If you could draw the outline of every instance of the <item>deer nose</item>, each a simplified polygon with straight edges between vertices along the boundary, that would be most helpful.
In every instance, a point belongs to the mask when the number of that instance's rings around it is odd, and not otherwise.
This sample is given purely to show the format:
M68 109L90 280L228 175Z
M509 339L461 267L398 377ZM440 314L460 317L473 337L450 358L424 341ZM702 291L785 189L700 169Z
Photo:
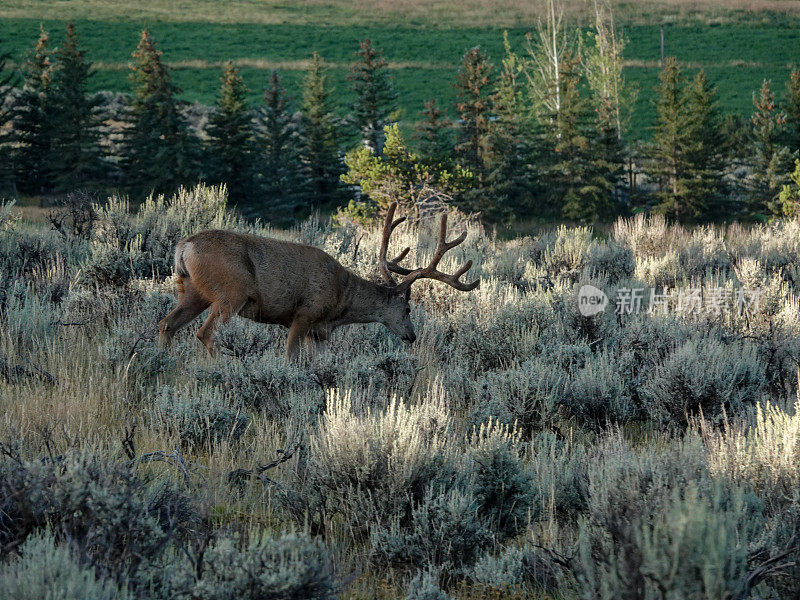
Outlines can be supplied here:
M404 340L410 344L414 343L416 339L416 334L412 332L405 336Z

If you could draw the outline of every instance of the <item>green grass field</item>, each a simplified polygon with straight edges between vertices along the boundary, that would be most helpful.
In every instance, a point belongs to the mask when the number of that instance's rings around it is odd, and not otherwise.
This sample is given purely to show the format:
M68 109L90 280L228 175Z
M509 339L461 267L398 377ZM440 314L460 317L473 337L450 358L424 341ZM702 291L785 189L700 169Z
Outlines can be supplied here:
M511 0L503 0L511 7L501 19L494 19L471 0L465 3L464 15L442 16L447 0L431 3L431 18L425 20L418 2L400 2L395 9L374 14L371 23L352 4L303 2L282 5L266 2L232 2L229 13L219 13L219 3L191 1L165 3L162 13L136 1L126 17L114 3L84 0L52 3L16 1L0 7L0 38L19 62L44 26L57 43L67 19L74 16L89 58L97 64L91 87L96 90L130 91L127 64L143 27L151 29L187 100L210 104L214 100L224 60L238 61L254 102L259 100L271 69L280 68L289 91L297 97L304 64L314 50L328 60L339 106L343 112L351 100L345 78L359 40L370 36L392 65L403 121L414 121L426 98L436 98L442 106L452 108L454 97L452 86L460 56L476 44L487 50L491 58L498 60L503 56L502 34L505 29L519 49L535 18ZM800 18L795 16L796 2L783 2L783 14L706 11L704 20L675 10L663 14L635 13L629 5L619 9L628 45L626 50L627 78L640 89L631 130L636 137L646 136L653 117L652 90L658 74L660 23L667 22L665 29L667 53L685 62L689 71L702 66L719 88L721 106L727 111L748 114L752 106L752 95L764 78L773 79L773 89L780 95L792 64L800 62ZM681 2L661 3L678 6ZM642 23L646 17L654 24Z

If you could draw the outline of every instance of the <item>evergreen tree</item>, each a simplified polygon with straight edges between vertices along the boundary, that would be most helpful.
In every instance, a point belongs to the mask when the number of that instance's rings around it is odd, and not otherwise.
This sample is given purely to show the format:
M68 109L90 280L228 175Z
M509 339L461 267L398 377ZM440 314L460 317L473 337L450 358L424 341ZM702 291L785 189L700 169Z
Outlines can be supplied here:
M455 85L454 84L457 100L456 108L461 119L457 143L455 148L463 166L471 170L475 176L478 187L484 187L488 162L491 158L490 115L492 108L492 75L493 67L486 54L476 46L464 54Z
M84 60L85 51L79 49L79 43L74 24L69 22L63 44L55 53L52 81L52 104L53 108L52 155L51 167L55 185L61 189L71 189L101 177L100 122L96 114L97 102L89 97L87 90L88 82L91 73L89 64Z
M365 39L360 44L360 49L355 53L358 57L348 77L356 99L351 109L352 120L365 146L375 153L381 153L384 140L384 128L396 106L397 95L394 89L388 69L388 64L379 51L374 48L370 39Z
M750 210L757 215L765 215L773 212L779 214L782 210L777 201L779 193L791 170L791 154L787 148L780 143L785 131L786 117L776 106L774 96L771 90L769 81L765 79L758 95L753 97L755 111L751 118L755 150L753 160L753 173L749 181Z
M297 124L293 118L289 100L277 71L272 70L268 86L265 90L264 103L258 118L257 141L261 149L260 165L262 190L269 204L264 208L273 215L287 215L287 211L295 211L300 208L298 202L305 190L301 189L299 144Z
M439 108L435 99L430 99L424 102L424 108L419 114L420 118L415 125L413 139L420 151L421 156L432 164L438 164L445 165L449 163L452 157L453 144L449 134L450 122L444 112Z
M493 212L498 219L506 220L530 210L530 203L525 207L525 201L530 199L537 183L534 166L539 160L538 147L532 143L536 135L535 116L524 96L523 78L523 61L512 51L506 34L504 38L506 52L492 99L494 117L489 134L492 153L487 165L486 183L495 208Z
M246 201L252 196L254 181L254 141L252 125L252 112L246 100L247 90L237 68L229 62L221 78L221 85L214 111L209 118L207 150L207 164L209 180L218 184L222 183L227 186L230 200L240 203Z
M16 72L7 70L7 64L11 57L10 53L2 50L2 41L0 41L0 197L8 184L13 182L13 167L11 149L11 134L7 131L7 127L13 116L11 109L6 106L7 99L13 87L17 81Z
M302 119L301 136L301 156L303 177L308 198L312 205L318 206L337 201L343 195L340 183L340 176L343 171L343 165L339 154L337 125L331 97L332 91L329 87L322 58L315 52L312 56L310 68L304 82L301 110Z
M659 83L655 89L657 96L656 103L657 119L653 140L649 154L648 174L659 184L658 207L660 211L675 216L685 213L682 203L689 169L687 158L689 151L689 119L686 107L686 97L682 89L681 69L675 57L668 57L659 76Z
M52 80L53 70L51 62L52 52L48 33L42 28L35 47L22 66L23 86L19 97L13 109L12 159L17 183L22 190L32 193L50 192L52 184L50 168L52 153L53 110L52 101Z
M547 178L551 205L560 208L561 214L567 218L590 222L610 215L613 182L609 181L596 161L594 133L590 116L591 106L587 98L580 94L582 82L578 58L565 53L559 66L560 74L558 80L559 110L550 118L551 126L544 135L552 152L552 161L547 172Z
M791 152L800 152L800 70L794 69L791 73L786 85L786 96L784 112L786 116L786 134L784 140L784 144L788 147Z
M716 96L716 89L708 83L705 72L700 69L686 90L687 128L685 133L687 141L687 180L681 206L676 216L697 219L717 218L724 215L725 188L723 179L724 159L724 141Z
M122 167L127 184L138 193L170 193L180 186L191 182L196 176L196 148L188 129L186 121L180 110L177 97L182 91L174 85L150 34L144 29L137 49L133 54L130 79L135 89L129 109L129 121L124 134Z

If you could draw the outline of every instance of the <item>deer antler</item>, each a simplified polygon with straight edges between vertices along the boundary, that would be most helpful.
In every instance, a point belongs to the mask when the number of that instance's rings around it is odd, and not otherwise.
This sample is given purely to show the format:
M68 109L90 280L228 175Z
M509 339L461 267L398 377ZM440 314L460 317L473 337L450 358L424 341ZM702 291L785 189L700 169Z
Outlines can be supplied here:
M448 274L440 272L436 268L446 252L459 245L465 240L467 235L466 231L450 242L446 242L447 230L447 215L443 214L441 218L439 239L433 256L428 266L412 270L403 267L398 264L409 252L411 248L407 248L392 261L386 260L389 239L394 228L405 220L405 216L393 221L397 203L393 203L389 209L383 231L383 236L380 253L380 268L385 279L397 288L398 293L406 293L412 284L419 279L426 278L441 281L460 291L470 291L478 287L479 280L469 283L460 282L460 278L470 269L473 263L471 259L454 274ZM395 283L390 271L405 276L399 284Z
M392 276L390 272L396 269L403 269L397 263L403 259L410 251L410 247L405 248L393 261L387 261L387 255L389 240L394 229L407 219L403 217L393 220L398 203L394 202L389 207L383 229L382 238L379 254L379 267L381 274L388 285L394 287L398 285L396 281Z

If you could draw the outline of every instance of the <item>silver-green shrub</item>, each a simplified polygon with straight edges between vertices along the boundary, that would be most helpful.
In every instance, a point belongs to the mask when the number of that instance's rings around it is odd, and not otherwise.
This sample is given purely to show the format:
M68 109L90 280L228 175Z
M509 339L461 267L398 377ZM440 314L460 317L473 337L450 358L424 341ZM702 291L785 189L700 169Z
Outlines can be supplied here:
M195 587L192 597L210 600L226 600L233 598L252 600L324 600L336 598L337 588L329 555L323 544L304 535L285 534L279 537L264 535L258 536L247 544L228 536L215 540L204 554L202 574Z
M178 435L183 443L205 445L217 443L224 440L233 441L241 437L249 422L249 417L243 413L242 408L234 403L217 388L209 387L201 387L195 390L186 388L176 389L169 386L162 386L153 402L152 413L155 429Z
M509 546L497 555L487 554L477 561L472 570L471 578L478 583L498 589L528 586L551 591L556 591L562 576L559 569L547 555L540 549L531 545L525 545L521 547Z
M98 579L93 569L77 560L66 543L57 544L50 533L31 535L19 549L20 557L0 566L0 597L7 600L123 600L129 597L126 593L119 592L114 584L106 580Z
M714 420L722 419L723 411L729 415L740 415L760 399L766 382L763 364L752 344L731 342L725 343L712 339L705 338L698 340L691 340L676 348L661 363L648 373L641 389L644 408L649 418L661 423L686 423L687 417L702 411L705 417Z
M489 372L483 375L476 381L473 401L474 405L475 421L479 423L493 417L509 424L516 423L522 431L528 434L550 428L558 416L558 410L566 391L567 373L558 365L540 358L533 358L516 367L497 372Z

